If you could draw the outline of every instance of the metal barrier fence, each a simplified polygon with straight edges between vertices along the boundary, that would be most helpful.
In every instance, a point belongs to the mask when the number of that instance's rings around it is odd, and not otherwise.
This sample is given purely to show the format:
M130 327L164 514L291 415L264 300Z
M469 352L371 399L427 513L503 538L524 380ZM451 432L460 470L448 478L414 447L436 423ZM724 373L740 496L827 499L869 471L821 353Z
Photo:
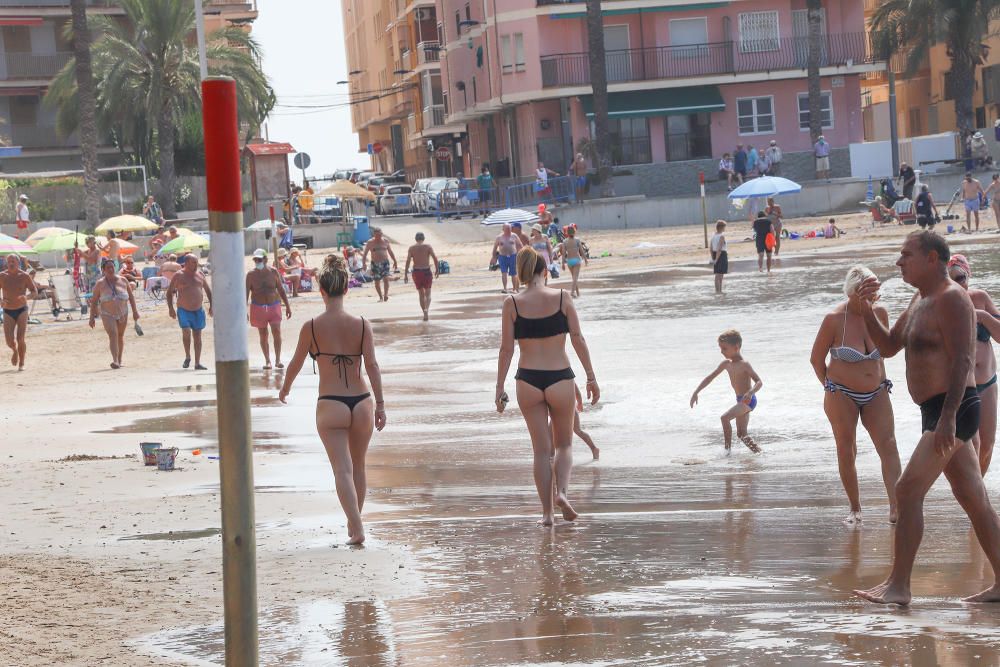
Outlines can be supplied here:
M537 181L506 187L504 199L506 208L514 208L523 207L545 203L568 203L576 200L576 178L571 176L550 177L544 185Z

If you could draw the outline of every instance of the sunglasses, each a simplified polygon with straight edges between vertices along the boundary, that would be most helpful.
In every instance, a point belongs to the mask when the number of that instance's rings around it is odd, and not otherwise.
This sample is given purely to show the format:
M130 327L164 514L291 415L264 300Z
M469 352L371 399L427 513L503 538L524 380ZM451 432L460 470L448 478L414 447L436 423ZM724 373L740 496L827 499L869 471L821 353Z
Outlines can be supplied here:
M952 276L952 280L957 283L964 284L967 280L967 276L960 272L957 276Z

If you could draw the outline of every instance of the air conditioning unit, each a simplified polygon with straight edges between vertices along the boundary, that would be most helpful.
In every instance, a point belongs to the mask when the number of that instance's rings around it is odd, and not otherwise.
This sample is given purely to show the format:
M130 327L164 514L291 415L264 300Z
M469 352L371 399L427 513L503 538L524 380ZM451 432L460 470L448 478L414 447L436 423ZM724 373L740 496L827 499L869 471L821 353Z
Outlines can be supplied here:
M422 21L427 20L431 17L430 10L425 8L418 8L415 13L415 17L417 21Z

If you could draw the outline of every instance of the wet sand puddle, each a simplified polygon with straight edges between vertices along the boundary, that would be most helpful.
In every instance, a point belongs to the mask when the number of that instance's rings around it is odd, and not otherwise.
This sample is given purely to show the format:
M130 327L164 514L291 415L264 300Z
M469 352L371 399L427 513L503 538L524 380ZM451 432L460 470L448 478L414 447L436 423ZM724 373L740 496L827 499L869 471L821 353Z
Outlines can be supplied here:
M593 465L583 443L577 443L572 496L583 517L577 524L538 529L529 444L519 414L491 414L499 294L482 303L484 318L433 322L429 333L394 341L394 323L377 323L389 407L389 428L375 438L368 459L371 499L384 507L367 513L373 551L382 542L408 546L424 585L417 595L383 600L304 600L298 606L271 606L261 599L262 664L370 665L511 664L661 665L666 664L1000 664L999 609L957 602L992 583L992 573L947 485L940 481L927 499L925 536L915 573L912 610L874 608L851 598L851 589L875 584L885 576L891 556L891 536L878 462L866 433L859 431L859 472L866 523L858 530L840 524L848 509L837 474L835 449L822 410L822 391L807 362L819 319L836 303L849 258L830 255L835 271L809 260L789 261L774 278L746 274L727 281L729 295L714 297L707 278L683 280L661 273L635 278L630 287L591 289L578 303L606 402L582 415L583 426L601 446L603 460ZM283 493L325 493L333 510L332 478L312 427L316 379L305 370L287 407L260 400L253 427L273 435L274 451L293 452L257 470L257 483ZM718 364L717 333L734 325L744 334L744 352L765 382L749 428L766 452L757 458L744 450L723 455L717 417L734 401L727 383L711 385L694 411L687 406L691 390ZM143 649L204 664L222 664L222 622L168 631L140 640ZM893 396L900 453L907 459L920 431L918 411L907 396L901 358L886 362L897 389ZM891 266L896 256L880 251L867 261L886 280L882 300L895 317L911 295ZM970 249L978 286L1000 290L1000 259L981 249ZM330 516L295 518L296 529L331 524ZM994 473L987 483L994 499L998 491ZM322 546L322 530L308 546Z

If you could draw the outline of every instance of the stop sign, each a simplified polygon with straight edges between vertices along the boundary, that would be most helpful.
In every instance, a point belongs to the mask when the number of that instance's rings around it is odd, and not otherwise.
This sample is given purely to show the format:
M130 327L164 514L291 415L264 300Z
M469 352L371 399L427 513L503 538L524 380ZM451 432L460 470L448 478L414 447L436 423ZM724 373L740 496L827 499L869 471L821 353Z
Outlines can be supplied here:
M372 151L376 154L380 153L384 148L383 144L379 142L374 142L372 146Z
M446 146L442 146L436 149L435 154L436 159L440 161L447 161L451 159L451 150Z

